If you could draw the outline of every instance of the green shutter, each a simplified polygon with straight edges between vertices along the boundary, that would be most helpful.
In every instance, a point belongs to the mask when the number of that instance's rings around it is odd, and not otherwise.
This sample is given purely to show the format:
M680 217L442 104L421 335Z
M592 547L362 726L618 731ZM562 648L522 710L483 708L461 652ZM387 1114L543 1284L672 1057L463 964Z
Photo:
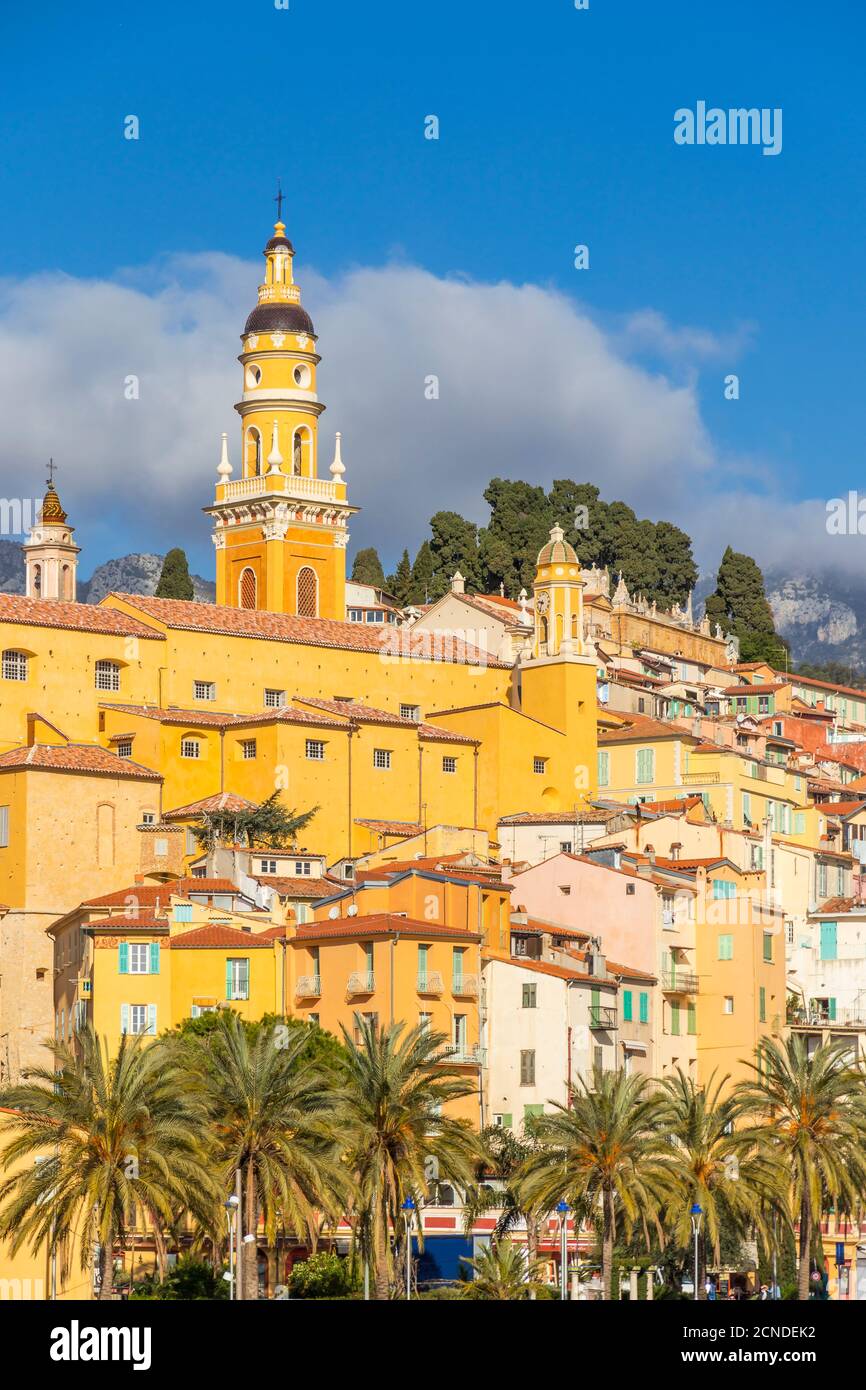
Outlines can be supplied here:
M759 991L759 1022L766 1022L766 990L764 986L760 986Z
M648 1023L649 1007L649 997L648 992L641 991L639 997L639 1019L641 1023Z
M512 1129L513 1124L513 1118L512 1113L502 1113L502 1128Z
M156 1004L148 1004L148 1022L147 1031L149 1035L156 1035L157 1009Z
M524 1120L539 1117L544 1114L544 1107L543 1103L533 1103L524 1105Z
M836 1020L836 998L832 997L828 999L828 1012L830 1021L832 1022Z
M627 990L623 992L623 1020L626 1022L632 1022L632 990Z
M696 1022L696 1005L690 1002L687 1006L687 1031L689 1035L695 1035L697 1031Z
M768 932L763 932L763 960L766 962L772 962L773 958L773 941L772 934Z
M680 1032L680 1005L677 1003L671 1003L671 1036L679 1036Z
M150 958L149 962L151 974L156 975L160 974L160 946L159 942L154 942L150 944Z
M129 949L127 941L119 943L119 973L124 974L128 974L128 961Z
M608 751L599 751L597 756L598 758L598 785L605 788L609 783L609 764L610 756Z
M232 965L230 960L226 958L225 987L225 996L226 1000L231 1000L232 996Z

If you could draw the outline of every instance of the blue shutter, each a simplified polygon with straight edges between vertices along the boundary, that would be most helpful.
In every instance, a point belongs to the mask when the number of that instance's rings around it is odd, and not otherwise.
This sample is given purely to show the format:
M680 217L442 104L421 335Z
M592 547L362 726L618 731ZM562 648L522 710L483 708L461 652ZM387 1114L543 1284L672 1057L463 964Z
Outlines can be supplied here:
M828 1008L829 1018L831 1022L836 1020L836 997L832 997L828 999Z
M129 1032L129 1004L121 1004L121 1034L124 1035Z
M160 974L160 946L159 942L154 942L150 944L150 958L149 963L150 969L150 973L156 975Z
M129 950L127 941L119 943L119 973L124 974L128 974L128 952Z
M820 925L820 960L829 961L837 959L837 922L822 921Z
M649 996L647 992L641 992L639 996L639 1017L641 1023L647 1023L649 1010Z
M632 1001L633 997L631 989L623 991L623 1020L626 1022L632 1022Z

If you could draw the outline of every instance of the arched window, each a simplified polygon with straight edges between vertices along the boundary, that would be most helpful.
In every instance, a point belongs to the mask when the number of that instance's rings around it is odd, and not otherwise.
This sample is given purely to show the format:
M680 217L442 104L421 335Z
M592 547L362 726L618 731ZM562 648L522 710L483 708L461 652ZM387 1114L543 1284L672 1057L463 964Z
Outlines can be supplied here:
M247 434L247 470L248 476L260 476L262 472L262 442L261 435L257 428L251 427Z
M95 664L95 685L97 689L107 691L120 691L120 664L111 660L98 660Z
M26 681L27 677L28 658L25 653L10 649L3 651L0 663L0 669L3 679L21 681Z
M239 583L239 606L246 609L255 609L257 600L257 583L254 571L249 567L245 567L241 573Z
M571 636L574 641L578 638L578 620L577 615L572 615L571 622Z
M548 625L546 617L541 617L541 650L546 654L548 642Z
M293 441L293 476L300 476L302 472L302 447L301 432L297 431L294 436Z
M315 571L309 566L304 566L299 570L297 578L297 613L301 616L314 617L318 616L318 583Z
M33 582L34 592L37 597L41 596L42 586L42 569L40 564L35 564L33 571Z
M61 596L64 600L71 601L74 597L72 591L71 570L68 564L62 565L61 592Z

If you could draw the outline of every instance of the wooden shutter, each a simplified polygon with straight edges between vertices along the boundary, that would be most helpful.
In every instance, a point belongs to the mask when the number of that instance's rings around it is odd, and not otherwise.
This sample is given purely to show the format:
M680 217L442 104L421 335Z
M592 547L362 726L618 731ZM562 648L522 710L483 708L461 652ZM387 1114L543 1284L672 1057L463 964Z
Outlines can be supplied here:
M124 1035L129 1032L129 1004L121 1004L121 1034Z
M157 1008L156 1004L151 1004L147 1005L148 1013L147 1034L151 1035L156 1035L157 1012Z
M127 942L121 942L119 945L118 968L120 974L128 974L128 969L129 946Z
M623 1020L626 1022L632 1022L632 990L627 990L623 992Z
M230 959L226 959L225 988L225 997L228 1001L232 999L232 963Z
M647 992L641 992L639 996L639 1017L641 1023L647 1023L649 1011L649 996Z
M150 969L150 973L156 975L160 974L160 945L157 941L150 944L150 958L149 963Z

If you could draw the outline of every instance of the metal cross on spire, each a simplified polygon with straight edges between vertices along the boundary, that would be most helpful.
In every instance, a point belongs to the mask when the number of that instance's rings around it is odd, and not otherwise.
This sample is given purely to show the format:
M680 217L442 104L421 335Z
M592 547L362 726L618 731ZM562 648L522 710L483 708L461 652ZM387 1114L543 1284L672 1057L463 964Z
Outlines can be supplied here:
M49 462L47 470L49 475L48 478L47 483L49 487L53 487L53 475L59 466L54 463L53 458L49 458Z
M277 204L278 208L278 221L282 221L282 203L284 200L285 195L283 195L281 188L281 182L278 178L278 192L274 200Z

